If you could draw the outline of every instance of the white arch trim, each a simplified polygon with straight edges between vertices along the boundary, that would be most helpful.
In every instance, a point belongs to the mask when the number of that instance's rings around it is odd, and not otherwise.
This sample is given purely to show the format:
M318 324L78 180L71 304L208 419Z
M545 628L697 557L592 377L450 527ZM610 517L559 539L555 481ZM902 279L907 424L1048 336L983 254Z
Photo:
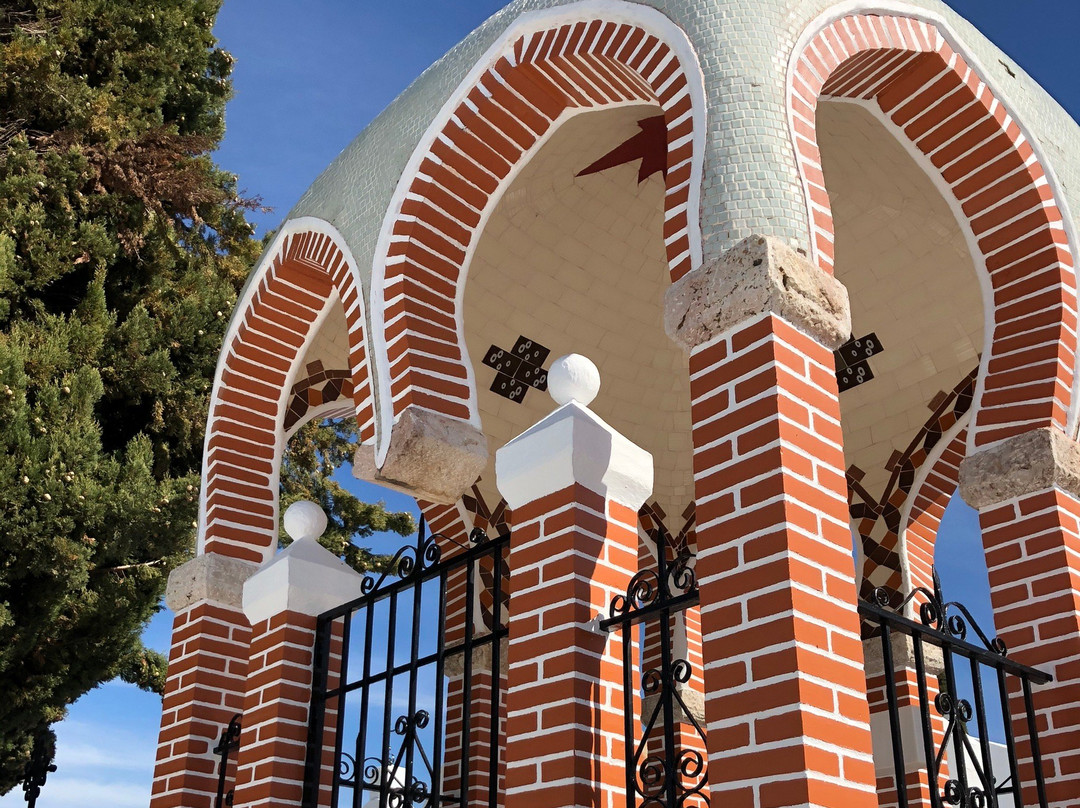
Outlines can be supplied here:
M787 101L793 89L796 67L809 42L835 21L848 16L860 14L871 15L876 14L901 16L934 25L945 42L968 63L1020 130L1022 139L1029 143L1045 174L1056 204L1061 212L1073 264L1074 278L1080 295L1080 268L1075 245L1079 244L1073 218L1059 180L1041 145L1021 118L1017 116L998 85L990 79L983 63L962 40L948 20L941 14L903 2L865 2L861 0L846 0L833 6L814 19L802 32L789 56L785 91L790 145L801 183L806 210L808 234L815 232L808 180L803 174L798 154L793 106ZM859 103L885 125L932 180L953 212L967 241L982 291L984 311L984 344L971 412L980 410L990 356L989 348L993 338L994 297L985 260L966 215L939 171L896 124L883 114L876 103L839 98L834 100L849 103ZM1073 384L1065 432L1075 440L1080 432L1080 350L1078 350L1073 369ZM818 248L812 236L809 245L813 261L818 264ZM968 434L967 451L975 451L975 429Z
M360 320L367 327L360 275L351 251L341 233L330 223L316 217L301 217L285 221L254 269L234 309L219 355L209 405L208 419L204 439L197 531L196 554L204 554L207 526L207 507L208 467L206 462L215 425L214 408L221 400L221 392L224 386L222 377L246 314L250 309L261 282L292 236L311 233L328 237L344 258L357 289L356 304ZM341 300L336 286L325 301L319 313L311 325L297 354L298 359L290 368L279 396L276 420L275 449L272 461L271 479L276 480L279 474L283 451L288 436L284 427L284 412L288 404L288 394L294 384L305 354L335 304ZM275 522L278 516L278 499L275 492L273 503ZM265 558L272 556L275 549L271 546Z
M376 466L385 462L394 417L384 316L388 301L384 300L387 259L395 223L422 162L457 107L488 70L504 57L514 64L513 44L521 37L558 26L597 19L639 27L665 43L676 56L685 75L692 104L693 146L689 187L687 227L692 269L699 267L703 258L699 215L705 134L705 101L704 78L693 47L684 31L658 10L623 0L583 0L574 3L526 13L517 18L475 64L435 116L407 163L386 211L373 258L371 292L370 362L374 370L376 397ZM562 124L571 116L591 111L578 109L565 111L547 131L519 160L489 199L465 258L455 298L457 336L467 377L469 423L480 430L481 425L477 402L476 384L466 346L463 304L469 266L483 230L505 191L524 167ZM604 109L641 104L637 102L606 105Z

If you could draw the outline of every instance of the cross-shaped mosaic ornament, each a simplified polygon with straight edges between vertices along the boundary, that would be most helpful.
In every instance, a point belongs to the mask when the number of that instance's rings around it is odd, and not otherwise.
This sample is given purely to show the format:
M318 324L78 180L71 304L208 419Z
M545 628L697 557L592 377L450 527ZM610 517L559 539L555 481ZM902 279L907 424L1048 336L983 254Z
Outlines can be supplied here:
M507 350L492 344L482 363L496 370L496 375L489 389L495 393L518 403L522 403L530 387L543 391L547 389L547 370L542 368L549 355L549 349L533 340L520 335L513 349Z
M875 332L861 338L857 339L852 338L835 352L837 379L840 393L874 379L874 374L867 360L885 350Z

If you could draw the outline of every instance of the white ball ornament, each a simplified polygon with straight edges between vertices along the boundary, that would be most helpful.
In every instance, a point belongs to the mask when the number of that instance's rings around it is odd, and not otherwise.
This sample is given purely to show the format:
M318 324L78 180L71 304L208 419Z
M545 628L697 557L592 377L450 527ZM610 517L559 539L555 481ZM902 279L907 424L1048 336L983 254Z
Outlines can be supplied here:
M586 407L594 400L601 386L600 374L595 364L585 356L578 354L570 354L554 361L548 373L548 391L554 401L561 406L574 400Z
M294 541L309 539L316 540L322 535L326 528L328 522L326 514L318 504L310 501L298 501L289 506L283 517L283 525L286 532Z

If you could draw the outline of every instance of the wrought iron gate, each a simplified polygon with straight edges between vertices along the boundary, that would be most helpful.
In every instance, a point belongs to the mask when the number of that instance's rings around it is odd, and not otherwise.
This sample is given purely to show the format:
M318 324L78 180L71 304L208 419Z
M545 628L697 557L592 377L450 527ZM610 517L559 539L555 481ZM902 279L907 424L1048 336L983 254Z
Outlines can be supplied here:
M609 617L600 623L602 630L621 632L624 693L628 694L625 708L626 788L627 808L678 808L709 805L705 734L693 707L686 702L683 688L695 674L689 659L675 656L674 619L700 600L691 555L684 552L669 562L666 551L670 545L666 532L658 529L655 538L658 549L656 568L642 570L632 578L626 593L612 600ZM641 647L651 661L642 663L640 677L635 662L635 644ZM635 716L633 693L639 695L642 705L640 720ZM679 741L684 732L692 736L693 747Z
M468 545L428 531L422 519L415 544L399 550L384 573L365 576L361 598L319 616L317 624L312 706L310 716L303 806L318 807L320 788L330 790L330 805L360 807L376 799L380 808L424 808L482 802L493 807L497 804L504 716L502 672L507 632L507 556L510 534L489 538L483 531L474 529Z
M1047 805L1038 733L1031 687L1052 681L1050 675L1008 659L1006 645L999 639L990 639L963 604L945 601L936 571L933 591L919 587L894 607L890 590L876 589L873 602L861 602L858 611L880 643L884 696L889 722L893 780L898 808L907 808L912 784L905 779L915 760L924 771L932 807L957 806L964 808L994 808L1003 805ZM901 700L917 707L916 749L905 746ZM919 622L904 617L905 607L917 599ZM978 644L968 640L969 630L979 640ZM1021 765L1024 758L1034 765Z

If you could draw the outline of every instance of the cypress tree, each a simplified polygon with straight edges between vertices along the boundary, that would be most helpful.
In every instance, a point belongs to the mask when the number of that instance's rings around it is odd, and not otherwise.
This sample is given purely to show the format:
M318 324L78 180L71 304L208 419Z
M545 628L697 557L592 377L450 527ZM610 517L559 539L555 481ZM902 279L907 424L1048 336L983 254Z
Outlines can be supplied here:
M35 737L42 737L79 695L116 676L160 693L166 660L142 647L138 636L158 606L168 572L193 553L199 470L209 391L229 314L262 247L245 215L258 204L242 197L235 177L215 165L210 155L222 138L232 59L211 34L220 0L3 0L0 4L0 693L0 794L17 783ZM349 426L306 426L284 466L283 501L314 495L332 514L328 545L361 568L372 559L350 539L377 529L412 530L410 518L359 502L329 478L348 457Z

